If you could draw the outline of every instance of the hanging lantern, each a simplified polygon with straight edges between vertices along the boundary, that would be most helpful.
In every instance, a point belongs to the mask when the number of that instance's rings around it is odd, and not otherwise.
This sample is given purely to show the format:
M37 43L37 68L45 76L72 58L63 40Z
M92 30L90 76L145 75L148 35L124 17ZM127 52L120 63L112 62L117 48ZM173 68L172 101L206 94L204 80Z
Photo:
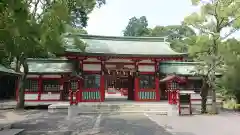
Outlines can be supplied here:
M110 70L108 68L108 73L110 76Z

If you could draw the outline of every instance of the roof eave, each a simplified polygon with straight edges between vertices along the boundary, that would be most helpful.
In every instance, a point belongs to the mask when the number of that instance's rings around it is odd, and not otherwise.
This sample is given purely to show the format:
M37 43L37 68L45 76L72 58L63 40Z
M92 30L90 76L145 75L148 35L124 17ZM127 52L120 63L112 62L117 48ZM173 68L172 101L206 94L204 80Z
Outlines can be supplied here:
M65 74L69 74L72 72L30 72L27 74L32 75L58 75Z
M64 52L69 53L79 56L118 56L127 57L131 56L138 57L150 57L148 56L155 57L163 57L178 56L183 56L181 57L188 55L185 53L169 54L119 54L103 53L95 53L79 52L74 52L66 51Z

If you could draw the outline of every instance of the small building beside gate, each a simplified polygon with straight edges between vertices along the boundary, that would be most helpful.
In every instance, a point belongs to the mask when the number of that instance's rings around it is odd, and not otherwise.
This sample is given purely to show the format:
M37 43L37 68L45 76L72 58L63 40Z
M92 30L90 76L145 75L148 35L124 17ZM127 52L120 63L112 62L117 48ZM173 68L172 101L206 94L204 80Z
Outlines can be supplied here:
M15 72L15 71L4 66L0 64L0 100L10 100L14 99L16 95L14 94L16 94L15 90L18 84L19 83L16 83L21 75L20 73Z
M166 94L168 90L166 86L166 77L167 77L173 74L184 80L189 89L198 91L201 80L200 78L195 76L191 71L197 63L183 62L187 55L183 53L179 53L172 50L169 43L165 41L165 38L147 37L115 37L105 36L83 35L67 35L66 38L68 43L66 46L66 51L57 59L28 59L29 71L27 83L27 87L25 91L25 98L26 102L39 101L69 101L69 92L76 92L75 98L79 102L104 102L105 98L105 94L110 87L121 91L125 91L124 95L128 96L128 100L143 101L158 101L166 99L170 96ZM73 36L78 36L87 46L85 52L83 52L72 45Z

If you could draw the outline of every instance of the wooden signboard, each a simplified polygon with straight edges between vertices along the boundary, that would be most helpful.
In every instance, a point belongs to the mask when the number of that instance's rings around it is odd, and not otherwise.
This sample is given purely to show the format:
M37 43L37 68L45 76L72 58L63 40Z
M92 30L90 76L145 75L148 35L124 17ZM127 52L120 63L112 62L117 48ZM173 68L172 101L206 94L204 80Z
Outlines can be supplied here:
M185 110L189 110L188 111L190 115L192 114L191 99L191 93L186 93L188 92L181 93L180 91L179 96L179 103L178 107L179 111L179 115L182 115L183 113L183 109L185 113Z
M191 98L190 94L180 94L179 97L179 103L182 105L189 105L191 101L191 99L189 98Z

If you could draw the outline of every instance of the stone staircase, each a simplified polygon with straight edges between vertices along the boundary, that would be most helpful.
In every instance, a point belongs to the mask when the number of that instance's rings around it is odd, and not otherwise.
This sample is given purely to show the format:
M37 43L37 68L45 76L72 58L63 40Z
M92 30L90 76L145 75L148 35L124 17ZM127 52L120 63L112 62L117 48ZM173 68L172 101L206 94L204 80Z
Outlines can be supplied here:
M167 115L169 106L166 102L147 102L143 103L135 102L108 102L92 103L88 102L90 103L81 103L76 106L62 105L50 105L48 109L49 109L49 112L53 112L62 109L66 109L70 112L79 113L152 113L157 113L165 115Z
M25 129L13 129L11 128L11 124L0 124L0 135L22 135L22 134L24 130Z

